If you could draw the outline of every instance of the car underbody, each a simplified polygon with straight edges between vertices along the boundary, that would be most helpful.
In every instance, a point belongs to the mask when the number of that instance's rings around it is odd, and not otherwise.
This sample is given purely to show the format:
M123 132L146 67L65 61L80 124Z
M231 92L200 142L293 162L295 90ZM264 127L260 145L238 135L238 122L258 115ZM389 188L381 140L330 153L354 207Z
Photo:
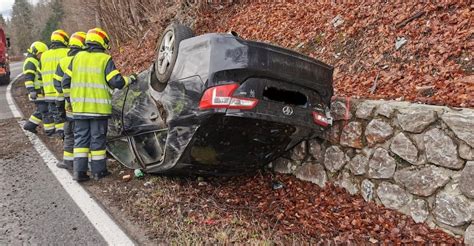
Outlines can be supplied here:
M325 128L331 123L328 106L333 93L332 80L333 68L319 61L289 50L263 43L245 40L230 34L217 34L213 33L184 39L179 42L179 47L171 46L167 50L174 49L176 54L167 79L163 81L157 73L163 72L164 55L158 54L155 64L139 75L138 83L125 90L116 92L113 97L113 116L110 122L107 149L119 162L131 168L139 168L151 173L182 173L224 175L230 175L252 172L279 157L303 140L320 136ZM165 38L171 35L164 33Z

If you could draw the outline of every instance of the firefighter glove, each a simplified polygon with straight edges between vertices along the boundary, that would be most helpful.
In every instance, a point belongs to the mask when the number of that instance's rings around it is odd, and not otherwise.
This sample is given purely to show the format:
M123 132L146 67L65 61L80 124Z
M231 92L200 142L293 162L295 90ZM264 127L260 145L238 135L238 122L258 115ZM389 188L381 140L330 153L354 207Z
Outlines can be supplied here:
M37 93L34 91L33 91L29 93L30 99L32 100L36 100L37 98Z
M135 84L136 83L138 79L137 78L137 74L133 73L135 74L130 75L129 77L130 81L130 85Z

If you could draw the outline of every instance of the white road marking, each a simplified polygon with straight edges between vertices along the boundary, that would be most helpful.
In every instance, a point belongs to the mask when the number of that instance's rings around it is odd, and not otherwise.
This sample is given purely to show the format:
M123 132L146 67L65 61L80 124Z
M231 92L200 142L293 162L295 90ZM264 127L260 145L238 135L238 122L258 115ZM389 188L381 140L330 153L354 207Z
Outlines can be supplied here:
M83 212L99 233L109 245L134 245L134 243L118 225L114 221L89 194L83 187L76 182L72 180L72 177L68 171L64 169L57 168L56 165L59 161L49 150L39 138L34 134L23 130L36 150L40 155L50 170L73 200ZM13 100L11 93L11 86L19 76L18 76L9 85L6 92L7 102L15 118L22 118L22 115ZM20 119L19 123L22 129L24 123Z
M17 80L21 75L20 73L18 76L16 76L14 80L7 86L6 93L6 97L8 105L12 113L14 118L20 118L24 117L22 115L18 110L14 101L11 94L11 89L13 82Z

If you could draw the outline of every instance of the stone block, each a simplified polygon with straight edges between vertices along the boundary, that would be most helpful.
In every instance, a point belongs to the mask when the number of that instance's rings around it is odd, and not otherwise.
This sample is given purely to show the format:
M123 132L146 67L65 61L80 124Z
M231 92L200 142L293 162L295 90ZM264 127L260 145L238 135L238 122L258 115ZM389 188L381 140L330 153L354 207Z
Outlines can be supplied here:
M349 162L347 166L347 168L351 171L353 175L364 175L366 172L369 160L368 157L363 154L358 154L352 158Z
M412 164L416 164L418 159L418 150L411 140L402 133L398 133L394 138L390 146L390 150L401 158Z
M455 134L458 138L464 141L469 145L474 148L474 110L466 110L468 109L462 111L465 113L456 112L456 113L452 112L444 113L441 117L442 119Z
M466 160L474 160L474 149L472 148L468 145L463 142L460 142L459 145L458 149L459 155L462 158Z
M474 199L474 161L468 161L465 166L461 173L461 175L459 185L461 192L467 197Z
M421 199L415 199L409 204L408 209L409 213L413 220L417 223L421 223L425 222L429 215L428 205L426 201Z
M431 165L420 167L410 167L399 170L396 172L394 178L397 183L405 187L407 191L415 195L422 196L426 197L431 195L438 189L445 186L449 182L450 178L449 171L445 169Z
M307 141L302 141L302 142L295 146L291 151L291 155L290 159L291 159L299 163L300 163L306 158L307 152Z
M352 195L353 195L357 194L359 190L358 189L357 184L353 181L351 176L349 172L345 171L343 171L339 176L335 183L337 185L345 189Z
M361 184L361 194L365 201L372 201L373 199L375 185L370 180L366 179L364 179Z
M437 194L435 199L433 213L434 216L437 221L447 225L455 227L458 226L462 226L472 221L471 203L465 196L454 193L445 192L441 192Z
M434 122L436 119L436 114L434 111L430 110L415 108L409 108L403 110L397 115L397 119L399 124L404 131L415 133L420 133L425 130L427 126Z
M380 200L384 206L385 206L392 209L399 210L403 207L407 205L411 201L412 197L411 195L407 193L404 189L399 186L395 184L392 184L388 182L383 182L378 186L377 191L377 195Z
M320 163L322 163L324 159L324 153L323 148L319 140L318 139L314 139L309 141L309 153L311 157L312 157Z
M463 167L464 161L459 158L457 152L457 148L452 139L445 133L441 130L437 128L434 128L424 133L423 138L426 151L427 160L433 164L453 169L459 169Z
M272 162L272 166L275 172L284 173L284 174L288 174L292 172L292 165L291 160L283 158L279 158Z
M378 106L375 112L375 115L381 115L387 117L385 118L390 118L391 116L394 111L393 107L389 104L387 103L385 103Z
M343 146L361 149L363 147L362 140L362 124L359 122L354 121L349 123L343 127L340 139L340 144Z
M466 230L464 234L464 241L465 245L470 246L474 246L474 224L471 224Z
M368 176L369 178L380 179L387 179L392 178L396 168L396 161L389 155L388 151L382 148L377 148L374 152L374 153L370 159L369 164Z
M331 105L331 116L332 116L334 120L350 120L352 117L352 115L350 111L350 108L347 108L346 103L341 101L333 101Z
M327 148L325 153L324 164L327 170L331 172L336 172L340 170L346 164L347 160L347 158L344 152L337 146L332 146L328 148Z
M376 106L377 105L369 101L365 101L359 105L356 112L356 117L358 118L365 119L369 119L371 116L373 111Z
M327 177L326 172L324 168L321 164L315 163L308 163L298 168L295 172L295 176L299 179L311 182L316 184L322 188L325 187L327 181Z
M386 141L393 133L393 128L386 122L382 120L378 119L373 119L367 126L365 132L366 139L369 146L373 146L377 143L381 143Z

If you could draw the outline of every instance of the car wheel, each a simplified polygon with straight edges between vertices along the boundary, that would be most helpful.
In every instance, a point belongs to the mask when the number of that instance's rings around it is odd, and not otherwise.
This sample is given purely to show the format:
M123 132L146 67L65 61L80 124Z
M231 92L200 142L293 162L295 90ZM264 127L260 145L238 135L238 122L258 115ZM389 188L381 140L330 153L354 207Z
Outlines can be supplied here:
M166 28L158 43L158 47L156 59L154 65L154 73L159 83L166 84L170 78L177 58L179 47L180 41L193 37L194 35L192 31L189 27L180 24L174 23Z

